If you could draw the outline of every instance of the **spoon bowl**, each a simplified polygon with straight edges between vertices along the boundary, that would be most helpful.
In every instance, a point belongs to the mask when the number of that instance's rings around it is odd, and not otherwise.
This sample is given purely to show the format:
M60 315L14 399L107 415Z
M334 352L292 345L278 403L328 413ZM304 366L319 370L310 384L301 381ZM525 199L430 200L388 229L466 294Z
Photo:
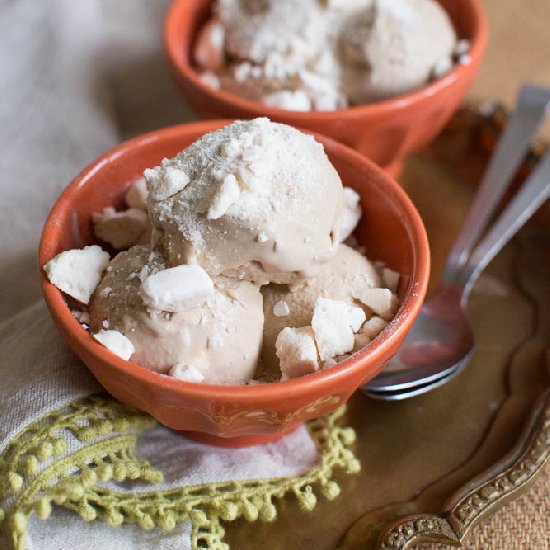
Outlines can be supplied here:
M473 285L487 265L550 195L550 153L546 155L486 234L472 251L473 246L490 221L529 147L550 106L550 88L526 84L521 89L516 110L512 116L493 156L461 231L448 256L442 280L433 295L423 306L401 349L382 373L363 387L364 393L377 399L396 400L422 394L442 385L462 371L474 350L474 337L464 310Z
M424 305L403 346L383 373L391 376L391 381L387 382L387 377L379 376L369 383L369 392L395 392L435 383L444 379L456 369L456 365L467 360L470 355L474 345L473 333L461 304L463 289L456 285L441 283L430 298ZM422 379L422 385L417 381Z

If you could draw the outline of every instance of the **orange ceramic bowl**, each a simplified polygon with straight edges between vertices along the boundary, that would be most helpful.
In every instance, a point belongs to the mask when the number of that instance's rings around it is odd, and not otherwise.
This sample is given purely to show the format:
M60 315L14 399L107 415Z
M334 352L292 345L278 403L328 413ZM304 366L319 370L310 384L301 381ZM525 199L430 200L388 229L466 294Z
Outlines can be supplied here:
M164 30L164 43L174 78L183 95L193 110L202 118L251 118L266 116L273 120L324 134L356 149L370 158L394 176L398 173L406 156L431 141L440 131L450 118L466 95L478 71L487 40L487 23L479 0L439 0L450 16L460 37L471 40L470 63L457 65L446 76L411 93L387 100L328 112L298 112L274 108L221 91L214 90L201 81L192 62L191 54L197 32L208 18L210 13L211 0L174 0L166 16Z
M232 387L182 382L147 370L114 355L94 340L73 317L62 293L49 282L40 268L42 290L53 319L68 344L89 368L102 386L112 395L125 404L148 412L160 422L173 429L187 431L203 441L233 446L259 443L278 437L308 419L328 413L343 404L360 385L374 377L397 351L417 315L425 294L429 270L429 250L423 224L414 206L398 184L362 155L328 138L318 136L345 184L354 188L361 196L364 215L356 233L358 240L365 245L369 258L383 260L388 266L402 274L400 289L401 306L394 319L378 338L358 353L335 367L308 376L279 383ZM92 243L94 239L91 224L91 214L111 205L121 206L125 190L146 168L155 166L165 157L171 157L206 133L226 125L230 121L206 121L159 130L131 140L110 151L82 171L70 184L55 204L45 224L39 251L39 267L62 251ZM321 196L311 200L324 200Z

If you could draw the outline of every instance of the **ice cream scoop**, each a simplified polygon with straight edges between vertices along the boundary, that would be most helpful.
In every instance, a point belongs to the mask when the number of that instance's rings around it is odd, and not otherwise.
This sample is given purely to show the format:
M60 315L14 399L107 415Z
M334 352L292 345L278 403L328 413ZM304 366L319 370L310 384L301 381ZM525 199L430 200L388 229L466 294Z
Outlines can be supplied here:
M443 63L452 66L452 57L457 38L449 16L435 0L374 0L360 11L347 19L341 31L340 44L342 67L343 88L352 103L364 103L403 94L421 86L428 82L437 66Z
M323 18L319 3L315 0L255 0L219 0L218 5L218 14L226 33L226 48L229 55L237 59L247 59L256 64L265 63L271 64L282 70L289 71L302 66L317 55L323 49L327 20Z
M202 27L194 47L194 58L197 64L204 72L205 81L228 92L278 108L300 111L319 110L330 110L347 106L347 102L341 91L339 76L340 69L333 46L336 26L334 21L341 20L357 1L331 9L323 2L312 0L265 0L259 1L219 0L215 5L213 18Z
M315 277L301 284L290 287L283 285L269 285L262 288L264 300L264 337L262 355L263 367L266 377L273 378L280 376L279 366L275 346L278 334L286 327L303 327L311 325L316 299L322 297L357 305L354 296L363 292L365 288L375 288L380 286L380 278L377 271L367 258L349 246L342 244L332 261Z
M214 3L213 18L202 27L194 47L194 58L206 81L214 87L269 106L293 111L332 110L400 95L420 87L451 70L454 64L469 48L469 40L458 41L450 16L436 0L255 0L218 0Z
M166 159L156 168L145 172L149 192L148 203L149 215L161 234L170 265L197 263L212 276L221 275L253 281L259 284L296 282L317 274L335 255L340 237L343 208L342 182L321 145L312 137L293 128L261 118L248 121L239 121L206 135L171 159Z
M249 282L221 277L213 277L213 295L199 305L180 311L172 313L148 307L144 301L142 287L149 278L166 270L166 260L159 251L150 251L149 247L135 246L127 251L119 253L111 262L92 298L90 305L90 329L93 334L104 330L119 331L135 346L131 361L145 368L163 374L170 374L180 378L214 384L231 385L243 384L253 378L257 366L262 337L263 316L262 297L258 288Z

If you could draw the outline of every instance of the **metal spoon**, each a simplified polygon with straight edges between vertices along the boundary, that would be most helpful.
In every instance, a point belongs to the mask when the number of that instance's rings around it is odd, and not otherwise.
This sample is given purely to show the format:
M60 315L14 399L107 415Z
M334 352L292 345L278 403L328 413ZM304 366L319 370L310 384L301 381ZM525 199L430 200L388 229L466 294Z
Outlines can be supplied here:
M472 286L486 266L550 195L550 154L545 157L493 226L471 254L472 247L490 219L526 152L550 104L550 89L526 84L521 90L517 107L504 132L461 231L448 257L442 280L431 297L424 305L402 348L382 373L362 388L366 394L377 399L397 400L419 395L440 386L458 374L466 365L474 350L474 338L464 311Z

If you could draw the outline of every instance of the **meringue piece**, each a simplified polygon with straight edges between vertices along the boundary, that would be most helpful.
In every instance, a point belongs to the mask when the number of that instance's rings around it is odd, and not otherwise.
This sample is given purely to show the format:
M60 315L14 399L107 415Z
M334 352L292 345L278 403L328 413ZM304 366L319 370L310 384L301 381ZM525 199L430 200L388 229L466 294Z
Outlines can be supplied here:
M283 300L277 301L273 307L273 314L277 317L285 317L289 315L290 311L289 307L286 301Z
M386 320L390 320L394 314L399 302L397 297L391 290L383 288L370 288L356 293L355 297L376 314Z
M364 347L378 335L388 324L385 320L377 316L373 316L363 324L355 336L355 341L353 351L356 351Z
M87 246L82 249L75 249L62 252L46 263L43 268L47 275L50 282L66 294L84 304L88 304L91 296L101 279L102 274L109 262L109 254L96 245Z
M146 305L153 309L158 311L175 312L184 311L200 305L213 296L214 290L213 283L208 274L199 265L181 265L163 270L149 276L141 283L141 295Z
M267 236L264 232L260 232L257 236L257 239L256 239L258 243L264 243L268 241L269 239L268 234Z
M212 201L208 211L207 216L210 219L217 219L223 216L227 211L239 198L241 191L237 180L233 174L228 174L224 179Z
M341 301L324 298L317 298L311 323L321 360L325 361L353 350L354 344L354 333L358 331L367 316L361 308L353 306Z
M318 370L319 366L318 355L313 332L312 327L291 328L286 326L279 334L276 341L276 351L280 364L283 379L293 378L309 374Z
M218 21L214 19L206 23L200 30L197 39L194 51L195 61L199 67L207 71L215 72L219 70L224 66L225 62L224 44L225 40L225 27Z
M451 71L453 67L453 62L450 56L447 55L437 61L433 67L431 73L432 78L436 79L442 77Z
M368 335L371 339L376 337L388 324L388 322L380 317L374 316L369 319L363 324L358 332L360 334Z
M186 173L182 170L165 164L161 166L144 170L144 177L146 181L149 195L154 201L161 201L169 198L183 190L188 184L190 179Z
M169 375L179 380L198 383L203 382L205 377L197 368L192 365L186 365L180 363L171 368L169 372Z
M365 347L371 342L372 338L367 335L360 332L358 332L354 337L354 343L353 350L351 351L355 352Z
M141 177L129 188L125 195L125 201L128 207L146 211L147 209L147 199L148 193L145 178Z
M462 39L458 40L452 53L456 56L460 56L465 55L469 53L471 48L471 41L467 39Z
M311 108L311 102L307 94L302 90L281 90L264 95L261 100L266 106L295 111L309 111Z
M86 311L72 310L71 312L72 314L78 322L85 325L89 325L90 321L89 313Z
M93 338L119 357L125 360L129 360L135 350L134 346L130 340L120 332L116 330L101 330L93 335Z
M220 79L214 72L206 71L200 74L200 78L203 83L215 90L219 90L221 88Z
M278 361L275 350L275 342L278 334L285 327L301 327L311 325L316 298L323 297L343 301L351 305L356 305L353 295L367 288L380 287L380 276L372 263L366 257L347 245L340 244L335 256L320 273L304 282L290 286L270 285L262 287L262 292L264 299L264 314L265 318L262 354L262 368L268 373L269 377L275 377L279 371ZM274 313L274 305L281 301L287 302L290 311L287 317L277 317Z
M341 222L340 237L340 242L345 241L355 229L361 217L362 213L360 203L360 196L356 191L349 187L343 187L343 202L344 208Z
M393 293L397 292L399 286L400 274L397 272L390 269L391 268L384 267L382 270L382 276L383 286L388 289Z
M117 212L111 207L107 207L100 213L94 213L92 217L95 235L100 239L112 245L115 249L119 250L127 248L137 243L148 227L149 223L147 215L144 210L133 208L123 211Z

